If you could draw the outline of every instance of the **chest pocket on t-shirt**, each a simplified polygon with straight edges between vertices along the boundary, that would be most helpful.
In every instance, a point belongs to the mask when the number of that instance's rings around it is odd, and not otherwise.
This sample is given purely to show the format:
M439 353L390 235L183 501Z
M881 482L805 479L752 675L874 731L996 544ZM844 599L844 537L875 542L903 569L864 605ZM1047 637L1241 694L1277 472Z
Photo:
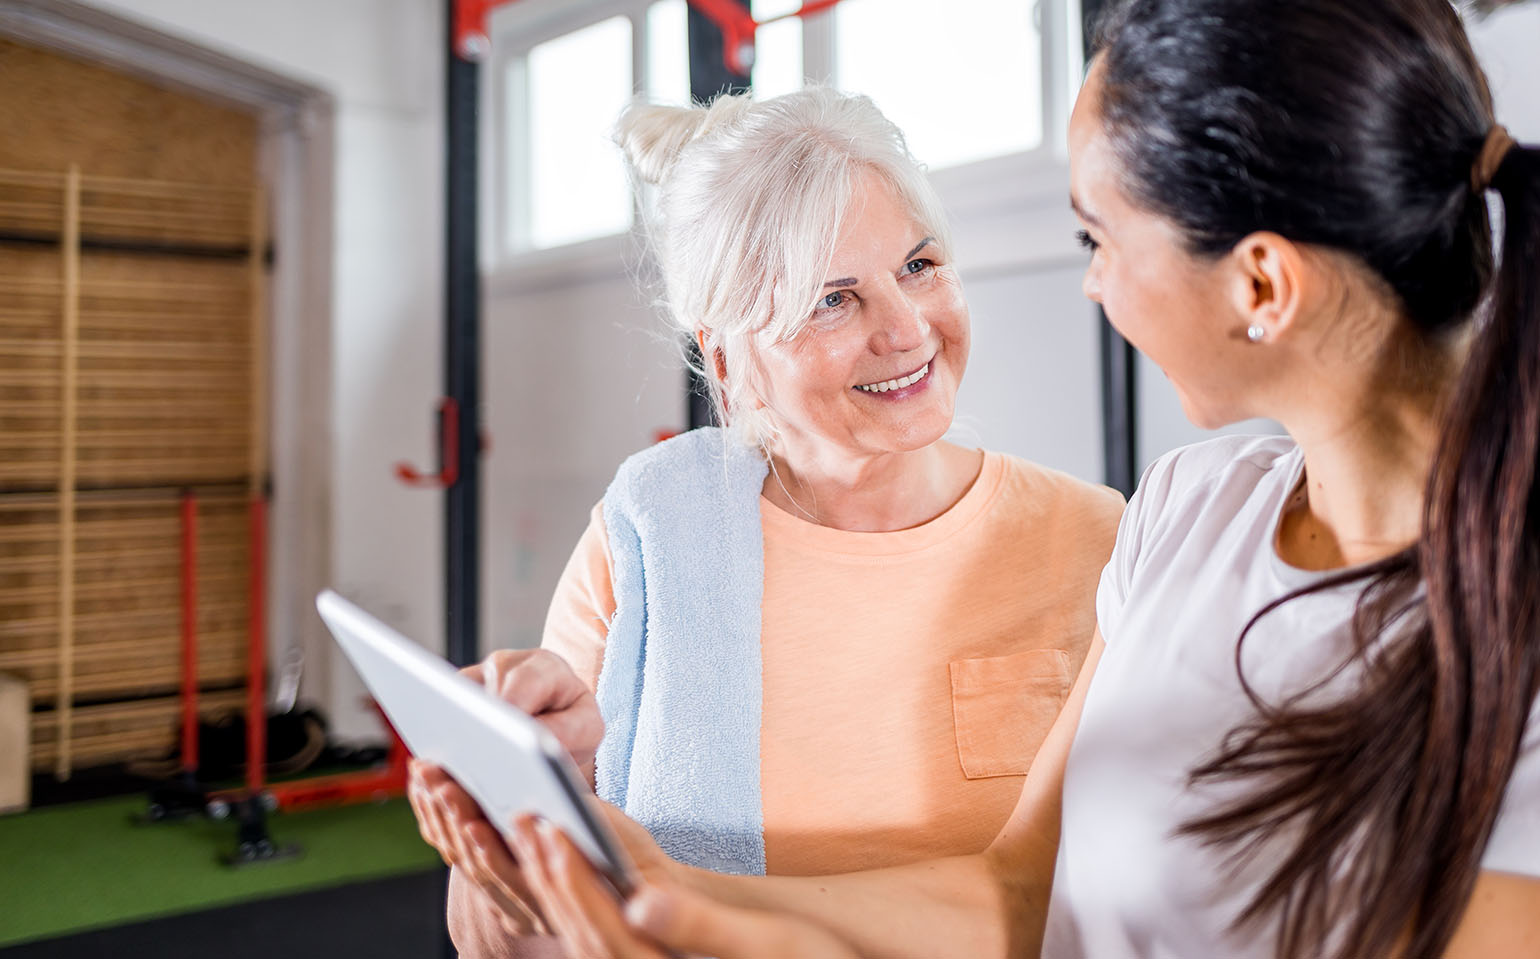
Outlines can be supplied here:
M1067 698L1073 681L1068 653L1055 649L1043 649L990 658L956 660L949 663L956 740L962 768L967 779L1025 774Z

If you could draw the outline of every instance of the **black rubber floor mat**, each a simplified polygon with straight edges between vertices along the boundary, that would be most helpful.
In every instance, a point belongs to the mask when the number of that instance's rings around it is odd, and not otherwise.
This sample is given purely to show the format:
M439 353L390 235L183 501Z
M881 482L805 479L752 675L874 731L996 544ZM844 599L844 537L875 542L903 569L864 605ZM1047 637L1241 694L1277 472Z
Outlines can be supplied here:
M431 871L291 895L82 933L0 949L0 959L276 959L342 959L355 956L373 959L442 959L455 956L447 940L444 918L447 870Z

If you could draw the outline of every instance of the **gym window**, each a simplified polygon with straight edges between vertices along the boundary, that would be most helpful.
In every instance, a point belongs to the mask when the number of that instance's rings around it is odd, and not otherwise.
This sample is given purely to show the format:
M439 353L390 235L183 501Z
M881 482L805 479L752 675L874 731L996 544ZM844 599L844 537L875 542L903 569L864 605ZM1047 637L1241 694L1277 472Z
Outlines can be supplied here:
M632 207L623 163L604 133L633 94L632 21L616 15L538 44L511 63L506 71L508 122L506 169L512 188L505 192L504 244L513 251L556 247L595 237L624 232L632 225Z
M867 94L905 132L912 153L932 170L1036 148L1043 142L1042 38L1034 20L1039 6L1016 0L947 0L944 15L936 0L845 0L834 8L835 74L838 87Z
M971 193L999 186L1014 195L1030 188L1031 171L1062 165L1063 132L1081 66L1079 0L844 0L830 12L804 20L793 17L760 28L753 77L756 97L768 97L798 89L806 75L869 95L904 130L919 161ZM525 1L494 15L488 114L491 120L488 180L497 199L486 236L490 267L525 256L625 234L635 223L635 209L622 159L609 138L615 118L637 90L660 102L684 103L689 95L686 0ZM751 12L761 21L797 10L802 0L751 0Z

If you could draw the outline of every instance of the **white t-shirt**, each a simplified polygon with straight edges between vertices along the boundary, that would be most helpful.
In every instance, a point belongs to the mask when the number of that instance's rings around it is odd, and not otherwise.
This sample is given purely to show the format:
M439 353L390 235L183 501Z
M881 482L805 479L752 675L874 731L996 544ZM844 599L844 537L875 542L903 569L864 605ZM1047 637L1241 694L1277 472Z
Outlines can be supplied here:
M1273 957L1275 922L1236 935L1229 930L1271 865L1263 860L1237 869L1227 851L1175 833L1183 823L1256 786L1246 781L1189 787L1188 773L1212 754L1225 734L1253 715L1236 673L1236 641L1253 615L1270 601L1328 575L1293 568L1280 560L1273 545L1280 517L1303 472L1303 455L1288 437L1225 437L1170 453L1151 466L1129 504L1097 595L1098 622L1107 646L1093 679L1066 770L1063 822L1044 956L1051 959L1145 957ZM1362 584L1337 588L1291 601L1260 620L1244 644L1244 672L1255 690L1271 703L1311 685L1341 663L1350 646L1349 620ZM1482 868L1540 878L1540 714L1536 708ZM1320 693L1331 696L1356 677L1348 669Z

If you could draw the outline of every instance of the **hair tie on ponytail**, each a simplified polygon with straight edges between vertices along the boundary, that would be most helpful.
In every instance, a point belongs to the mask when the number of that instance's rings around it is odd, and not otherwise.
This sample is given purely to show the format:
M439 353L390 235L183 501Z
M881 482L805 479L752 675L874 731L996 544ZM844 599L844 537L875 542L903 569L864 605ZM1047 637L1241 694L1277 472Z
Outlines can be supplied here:
M1474 192L1481 193L1487 190L1491 184L1508 153L1517 143L1504 126L1495 124L1490 131L1482 148L1471 170L1471 185Z

